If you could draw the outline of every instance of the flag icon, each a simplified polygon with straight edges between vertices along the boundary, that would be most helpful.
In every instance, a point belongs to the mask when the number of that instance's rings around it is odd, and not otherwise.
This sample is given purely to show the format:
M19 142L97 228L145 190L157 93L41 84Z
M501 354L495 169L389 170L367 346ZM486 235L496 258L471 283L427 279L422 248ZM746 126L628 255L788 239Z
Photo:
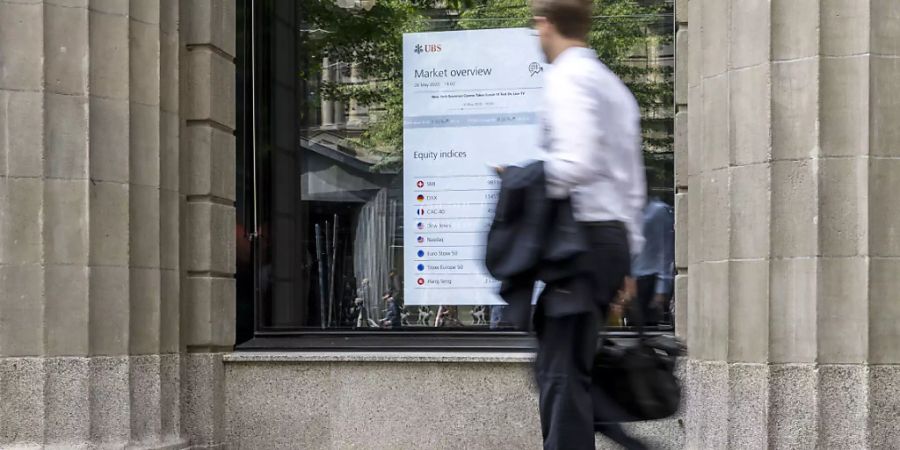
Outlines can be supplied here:
M423 188L424 186L424 181L420 180L418 182L417 180L416 186L419 188Z
M425 242L425 238L422 236L418 236L417 238L417 242L420 244L424 243Z
M419 194L417 197L417 201L422 202L426 199L425 198L424 195Z
M417 228L420 230L424 229L424 224L422 222L418 222L417 224Z
M418 257L424 257L425 253L423 250L419 250L417 253Z
M425 214L425 209L421 208L420 208L418 209L417 210L417 215L424 216Z
M424 271L425 267L423 264L419 264L418 266L417 264L417 269L420 271Z
M417 280L417 284L420 285L420 286L425 284L425 279L423 278L418 278Z

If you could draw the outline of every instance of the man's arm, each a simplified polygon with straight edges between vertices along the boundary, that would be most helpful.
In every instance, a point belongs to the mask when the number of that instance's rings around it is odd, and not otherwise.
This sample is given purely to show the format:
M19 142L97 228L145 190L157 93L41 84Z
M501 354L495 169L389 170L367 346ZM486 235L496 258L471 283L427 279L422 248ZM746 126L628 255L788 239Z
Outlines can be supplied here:
M646 203L647 194L646 190L645 171L640 143L640 131L638 131L638 136L636 136L637 155L634 155L631 166L631 173L627 180L626 197L627 205L630 211L629 230L629 241L631 253L634 256L640 254L645 241L643 234L643 221L644 215L643 210ZM632 120L639 121L640 117L636 117Z
M658 278L655 293L660 294L667 295L671 292L672 288L674 273L674 217L668 206L661 207L657 213L659 216L659 228L658 232L661 233L662 246L660 249L658 257Z
M566 198L573 188L590 182L598 169L603 167L602 162L604 149L599 148L603 131L597 117L598 101L577 77L568 77L550 80L547 86L547 119L551 128L550 148L544 165L548 189L548 195L553 198Z

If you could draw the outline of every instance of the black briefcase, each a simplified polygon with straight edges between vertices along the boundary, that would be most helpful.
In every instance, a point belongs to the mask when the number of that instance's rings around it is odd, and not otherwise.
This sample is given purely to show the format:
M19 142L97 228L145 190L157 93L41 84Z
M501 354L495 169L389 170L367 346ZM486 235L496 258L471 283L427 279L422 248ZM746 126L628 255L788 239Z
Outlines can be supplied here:
M603 418L609 421L622 422L664 419L673 415L679 410L682 394L681 385L675 375L676 358L685 354L686 349L682 342L673 336L644 337L642 332L642 337L635 341L618 343L604 338L600 338L594 362L593 383L595 403L600 404L606 403L605 411L616 411L610 416Z

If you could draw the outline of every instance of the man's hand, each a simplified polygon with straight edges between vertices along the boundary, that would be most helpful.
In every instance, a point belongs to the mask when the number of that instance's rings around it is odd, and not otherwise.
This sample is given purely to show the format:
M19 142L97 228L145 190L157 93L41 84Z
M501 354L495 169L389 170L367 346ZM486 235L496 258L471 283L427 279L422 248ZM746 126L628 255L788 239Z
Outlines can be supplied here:
M626 303L634 299L637 295L637 287L636 280L630 276L625 276L622 287L620 291L620 296Z
M658 293L654 295L654 297L652 302L653 306L661 309L664 306L666 298L666 294Z
M623 281L623 283L617 294L617 298L614 299L611 305L611 311L618 311L620 315L623 315L632 299L636 298L637 289L636 282L633 277L627 276Z

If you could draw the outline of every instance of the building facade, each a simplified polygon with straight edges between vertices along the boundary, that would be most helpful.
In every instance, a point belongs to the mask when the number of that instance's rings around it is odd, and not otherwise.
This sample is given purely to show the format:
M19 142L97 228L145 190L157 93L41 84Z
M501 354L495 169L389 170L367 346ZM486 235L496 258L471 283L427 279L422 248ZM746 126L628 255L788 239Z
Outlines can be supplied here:
M2 99L0 175L0 368L0 447L111 448L200 448L224 443L224 383L221 355L234 347L235 248L234 243L235 11L230 2L124 1L0 1L0 95Z
M686 372L689 389L686 444L691 447L781 448L896 448L900 443L898 432L898 328L897 276L898 213L895 204L899 136L893 124L898 118L900 3L893 1L689 1L679 9L679 59L682 69L676 77L677 119L677 219L679 283L684 328L690 349Z
M0 0L0 448L536 448L540 437L528 339L521 330L371 330L341 327L342 309L319 323L317 254L310 251L317 223L361 246L359 217L388 217L396 170L372 170L379 149L362 148L364 124L392 110L384 102L371 108L339 93L312 102L323 80L371 83L347 55L320 57L331 31L308 21L314 3L195 0ZM691 349L679 368L686 400L677 418L628 426L662 448L900 448L900 280L900 204L893 199L900 184L900 3L893 0L680 0L675 4L674 155L676 234L675 330ZM362 278L378 276L384 290L392 289L390 251L374 254L375 268L347 245L346 262L333 265L360 280L334 296L358 296ZM374 242L387 249L394 245L394 225L384 218ZM378 2L352 2L338 6L378 12ZM315 73L296 74L306 61L318 61ZM331 190L336 180L354 189ZM462 322L475 311L454 312Z

